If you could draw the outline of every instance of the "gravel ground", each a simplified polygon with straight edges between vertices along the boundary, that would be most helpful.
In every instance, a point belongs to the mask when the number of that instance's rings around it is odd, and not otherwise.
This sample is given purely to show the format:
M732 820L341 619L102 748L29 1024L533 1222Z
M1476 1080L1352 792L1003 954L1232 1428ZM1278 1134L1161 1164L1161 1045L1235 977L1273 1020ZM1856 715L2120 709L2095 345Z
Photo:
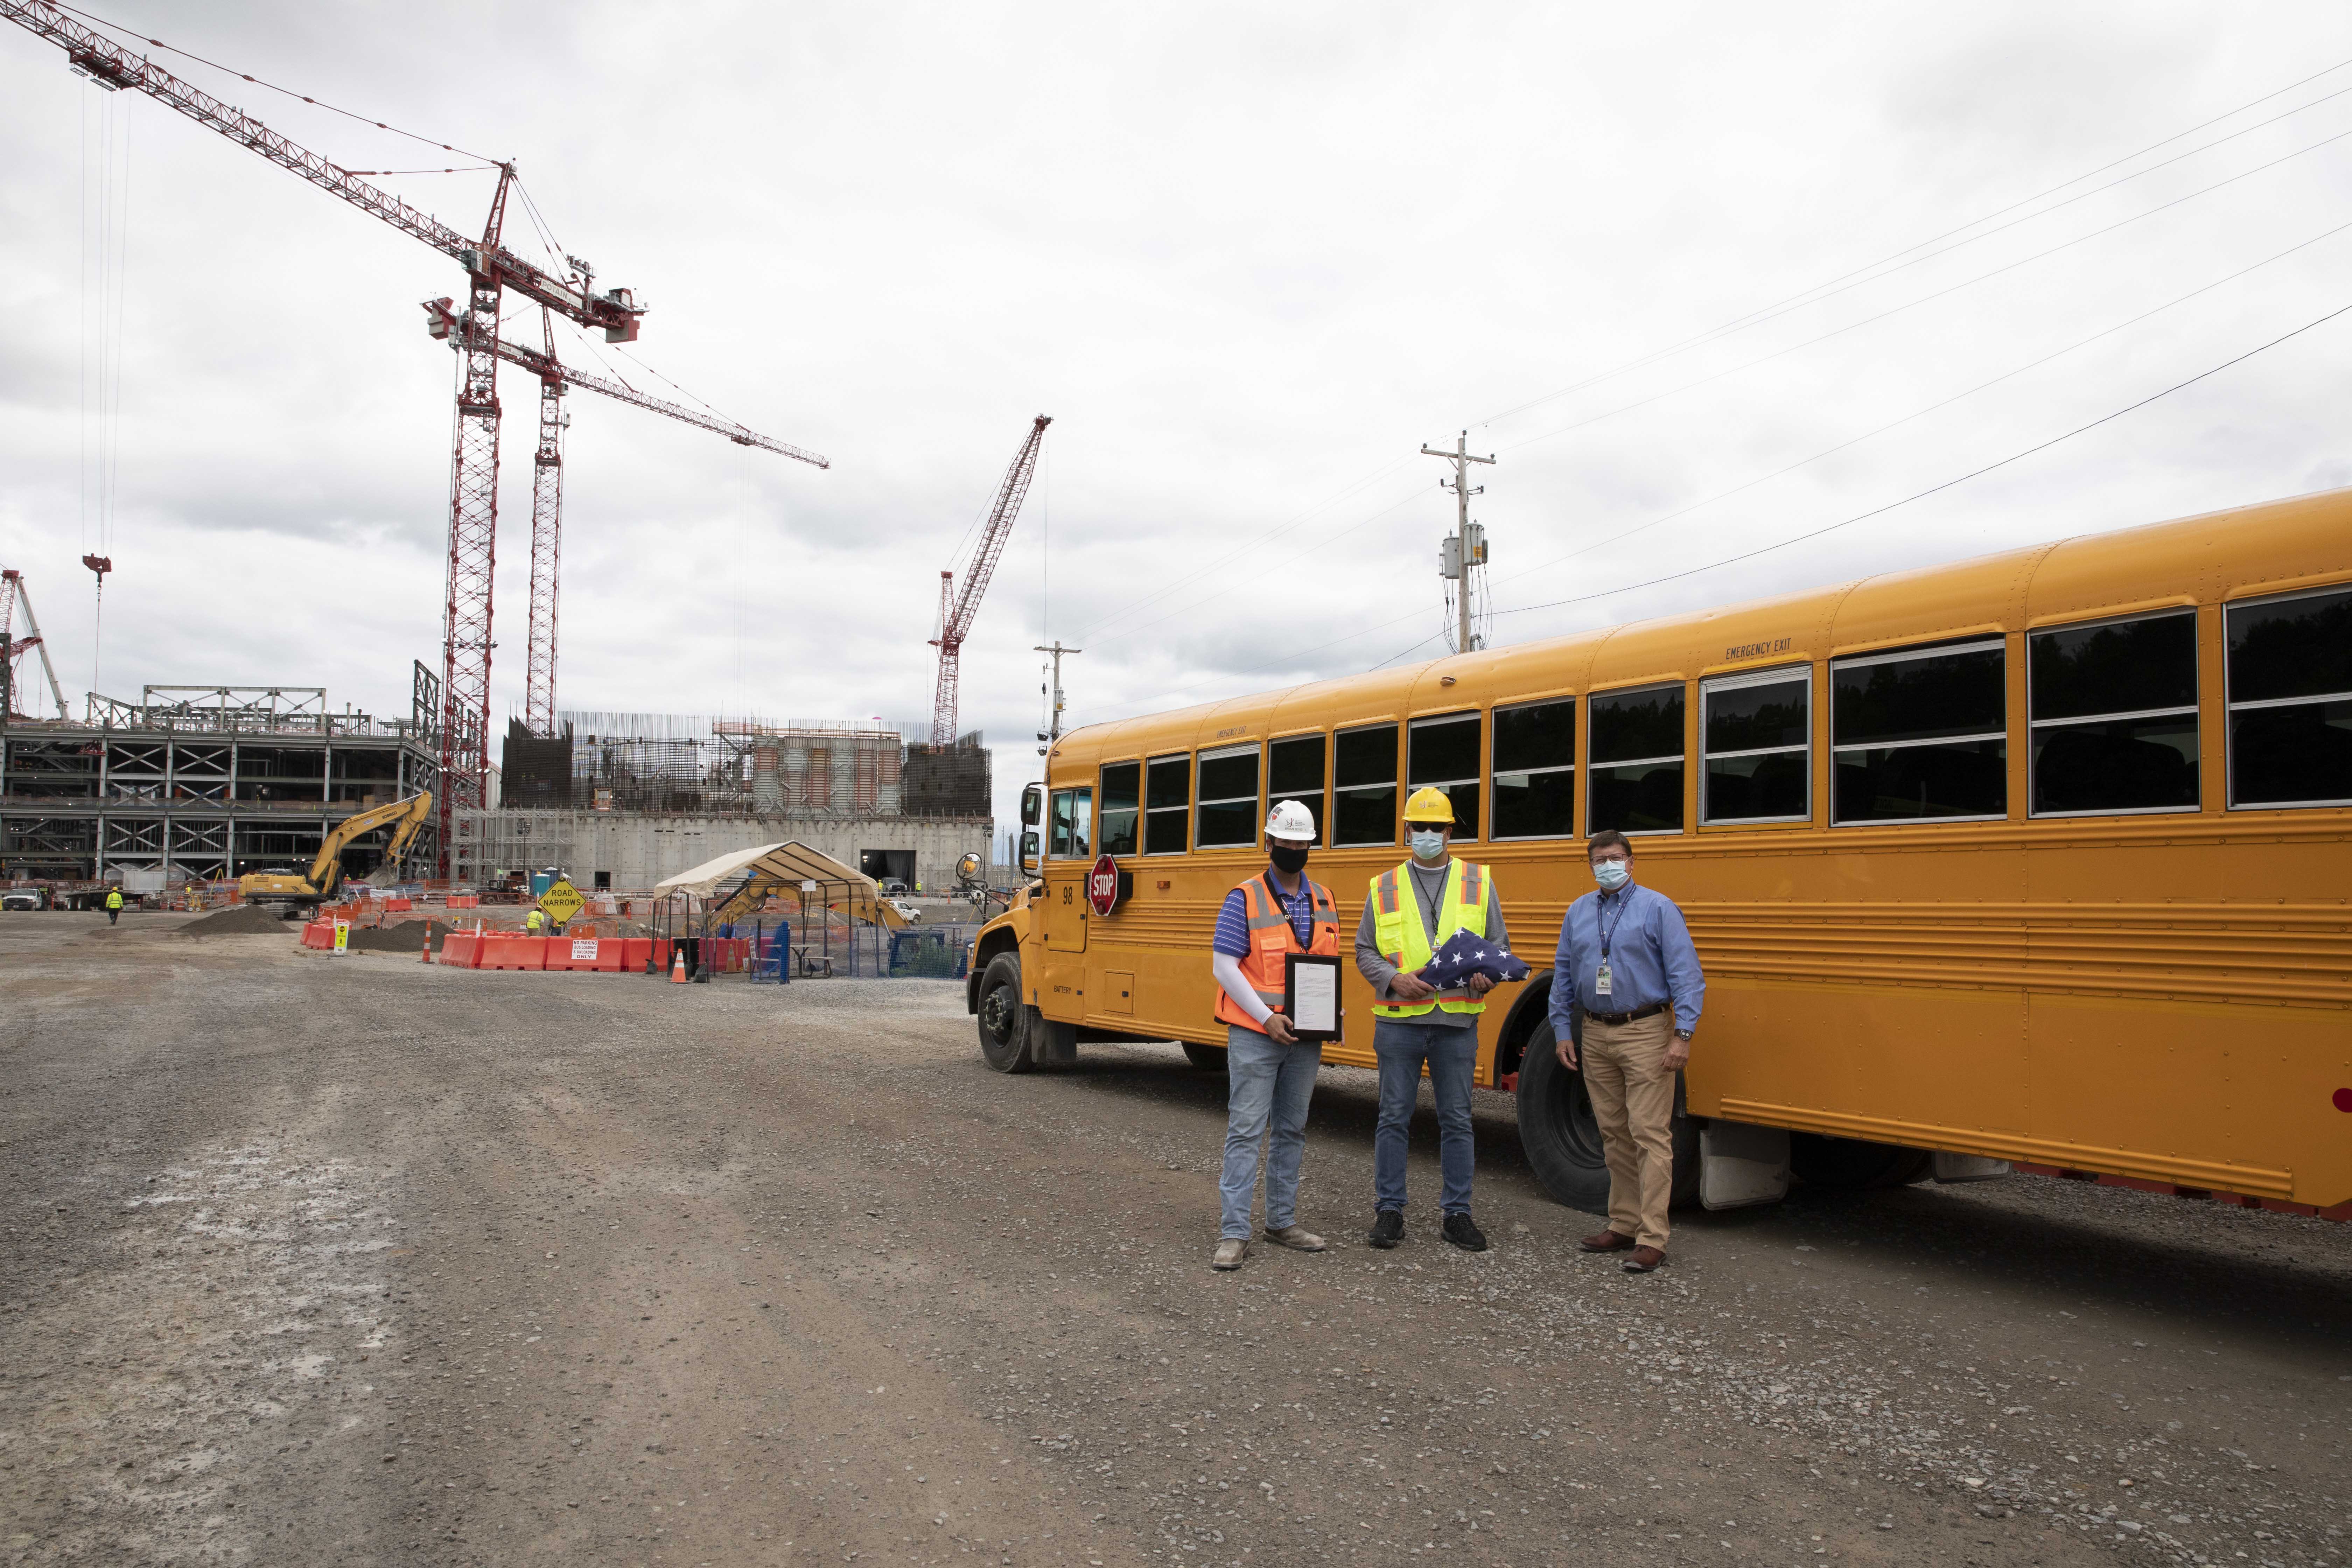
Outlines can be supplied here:
M2341 1562L2352 1394L2352 1227L2032 1178L1682 1217L1669 1268L1640 1279L1571 1249L1591 1219L1543 1200L1521 1160L1507 1098L1481 1097L1479 1216L1496 1249L1464 1256L1435 1242L1433 1129L1417 1127L1408 1246L1368 1251L1371 1075L1328 1069L1315 1100L1303 1220L1336 1243L1321 1257L1261 1249L1237 1275L1211 1275L1223 1090L1169 1047L1085 1047L1076 1070L1009 1079L982 1067L957 984L912 981L672 986L636 976L453 972L387 954L306 954L286 932L168 941L184 916L0 915L0 1562L46 1563L2019 1563Z

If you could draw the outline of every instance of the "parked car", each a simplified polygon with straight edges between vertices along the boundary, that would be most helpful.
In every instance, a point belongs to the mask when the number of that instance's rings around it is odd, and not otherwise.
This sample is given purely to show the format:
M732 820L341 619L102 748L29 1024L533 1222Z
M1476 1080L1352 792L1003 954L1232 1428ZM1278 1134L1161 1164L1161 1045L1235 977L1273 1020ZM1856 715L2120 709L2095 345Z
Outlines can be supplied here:
M878 879L877 885L879 891L887 896L909 894L912 890L910 884L904 879L896 878L884 878Z
M37 911L45 907L45 900L40 889L9 889L0 893L0 910Z

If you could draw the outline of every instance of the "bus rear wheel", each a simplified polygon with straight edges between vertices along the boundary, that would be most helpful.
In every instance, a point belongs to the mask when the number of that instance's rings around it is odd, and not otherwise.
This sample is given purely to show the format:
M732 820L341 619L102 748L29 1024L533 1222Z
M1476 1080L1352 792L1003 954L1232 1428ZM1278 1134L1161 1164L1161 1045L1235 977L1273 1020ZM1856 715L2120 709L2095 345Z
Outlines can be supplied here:
M1200 1071L1223 1075L1226 1073L1228 1065L1228 1055L1226 1047L1189 1041L1181 1042L1183 1052L1192 1067Z
M1019 957L1014 953L1003 952L992 959L982 974L977 1016L980 1045L984 1062L995 1071L1024 1074L1035 1067L1032 1009L1023 1001Z
M1527 1041L1518 1073L1517 1100L1523 1151L1545 1193L1564 1205L1601 1215L1608 1211L1610 1181L1602 1139L1580 1072L1559 1063L1553 1027L1547 1018L1537 1023ZM1699 1148L1696 1126L1685 1111L1682 1089L1677 1083L1673 1119L1674 1179L1670 1203L1680 1207L1697 1199Z
M1892 1188L1916 1183L1928 1175L1932 1159L1930 1152L1879 1142L1800 1132L1790 1135L1790 1172L1808 1185L1832 1191L1859 1191Z

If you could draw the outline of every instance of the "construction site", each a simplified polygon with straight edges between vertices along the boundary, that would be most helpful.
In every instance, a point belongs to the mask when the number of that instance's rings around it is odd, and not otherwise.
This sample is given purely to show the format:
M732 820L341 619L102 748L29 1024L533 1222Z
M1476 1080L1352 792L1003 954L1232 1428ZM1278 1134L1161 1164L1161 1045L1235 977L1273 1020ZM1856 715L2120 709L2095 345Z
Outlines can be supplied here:
M0 244L16 295L0 353L0 1565L1187 1568L2342 1568L2352 1459L2352 566L2326 374L2340 359L2340 173L2264 196L2352 110L2335 12L1857 8L1680 16L1507 4L1449 20L1485 79L1466 93L1432 75L1432 37L1342 9L362 7L0 0Z

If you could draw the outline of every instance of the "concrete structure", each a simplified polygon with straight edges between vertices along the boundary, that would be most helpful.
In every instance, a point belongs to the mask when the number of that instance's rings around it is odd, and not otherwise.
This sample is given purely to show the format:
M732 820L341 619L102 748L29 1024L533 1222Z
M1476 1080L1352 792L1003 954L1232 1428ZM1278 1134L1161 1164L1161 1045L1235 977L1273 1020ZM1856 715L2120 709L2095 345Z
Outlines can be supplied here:
M554 866L569 871L583 889L650 889L656 883L735 848L793 839L877 877L894 874L934 890L953 887L955 862L968 851L987 858L994 829L990 817L647 813L591 810L473 810L458 814L453 828L453 875L461 882L486 886L500 871Z
M12 719L0 731L0 868L16 877L68 880L127 878L136 888L190 879L216 879L274 867L307 868L329 827L356 811L436 786L438 775L434 747L414 723L328 710L322 688L148 688L138 704L92 696L86 722ZM414 868L431 867L438 836L429 827L415 851ZM349 863L355 875L370 868L362 857Z

